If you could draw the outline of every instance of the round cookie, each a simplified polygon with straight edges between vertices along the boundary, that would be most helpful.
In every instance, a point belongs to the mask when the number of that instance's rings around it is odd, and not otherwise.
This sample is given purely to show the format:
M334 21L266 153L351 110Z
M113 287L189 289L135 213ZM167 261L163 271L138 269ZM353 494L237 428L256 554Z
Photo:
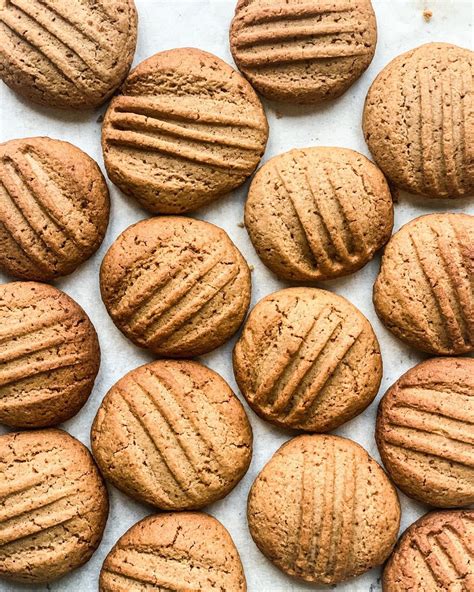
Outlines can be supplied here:
M474 572L472 568L472 558L474 554L474 510L469 510L429 512L414 523L404 532L384 570L383 577L383 592L443 592L450 591L469 592L474 589Z
M222 524L212 517L203 513L181 512L150 516L137 523L122 536L105 559L100 575L99 592L115 592L120 589L129 592L141 592L146 589L218 592L246 592L247 588L244 573L238 552L229 534Z
M133 0L110 0L92 3L75 0L6 0L0 4L0 78L17 93L34 102L45 106L72 109L88 109L97 107L106 101L126 76L132 62L137 38L137 15Z
M384 177L377 167L362 155L352 150L340 148L318 148L294 149L273 158L258 171L251 184L245 211L245 224L258 255L271 270L284 280L319 281L347 275L363 267L389 239L393 226L393 204L390 190Z
M2 479L0 490L0 576L20 582L40 584L59 578L88 561L100 543L108 514L108 495L102 479L87 448L72 436L60 430L44 430L0 435L0 472Z
M91 393L100 364L100 350L96 332L84 310L66 294L49 285L30 282L14 282L0 286L0 422L13 427L29 428L51 426L68 420L80 410Z
M234 371L237 383L252 409L263 418L279 426L318 432L330 431L363 411L376 396L382 378L382 362L378 341L368 320L346 299L333 293L317 289L300 287L282 290L269 295L258 303L249 315L241 336L234 349Z
M255 542L264 555L286 574L317 584L335 584L361 574L385 561L397 539L400 519L400 506L395 489L381 468L362 447L350 440L336 436L304 435L287 442L276 452L257 477L250 491L248 502L248 517L250 532Z
M397 381L384 396L379 407L376 432L377 443L382 460L390 476L402 491L421 502L440 507L452 507L474 504L474 358L439 358L426 361L412 368Z
M252 451L252 431L243 407L228 385L218 374L196 362L161 360L144 365L130 372L113 386L104 399L93 423L91 437L92 450L104 476L120 489L133 497L162 509L171 510L198 509L226 496L244 475L250 463Z
M427 353L442 355L458 355L474 351L474 287L472 283L472 246L474 242L474 217L466 214L442 213L421 216L404 225L390 240L385 250L380 271L374 286L374 303L377 314L388 329L404 342Z
M10 141L0 145L0 266L5 272L22 279L48 281L69 274L90 257L99 247L105 235L109 218L109 192L98 165L81 150L67 142L41 137L35 137Z
M357 80L368 67L374 56L377 38L377 27L375 15L370 0L298 0L290 2L286 0L239 0L230 31L230 46L235 62L254 87L268 99L298 103L317 103L340 96Z
M114 323L135 344L149 349L160 357L192 357L206 353L225 343L237 330L243 321L250 302L251 283L248 265L225 231L207 222L183 217L159 217L142 221L126 229L111 246L102 263L100 278L102 298Z
M103 124L102 143L105 163L110 179L125 193L137 199L144 208L155 213L182 213L197 209L241 185L254 171L263 155L268 137L268 126L263 107L253 89L241 75L216 56L197 49L183 48L158 53L144 61L132 71L119 93L111 102Z
M397 57L384 68L372 85L367 96L363 120L363 127L366 141L375 160L385 174L395 185L409 192L431 198L459 198L474 194L474 173L470 144L474 128L471 112L471 94L474 63L472 51L446 43L428 43Z

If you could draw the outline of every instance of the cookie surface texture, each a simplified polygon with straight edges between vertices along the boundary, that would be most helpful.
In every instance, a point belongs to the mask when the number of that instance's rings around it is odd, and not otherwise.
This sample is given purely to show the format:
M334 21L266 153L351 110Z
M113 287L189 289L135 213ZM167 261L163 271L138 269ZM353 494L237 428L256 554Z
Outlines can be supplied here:
M255 170L264 152L268 136L268 124L260 100L246 80L226 63L211 54L197 49L183 48L158 53L143 62L132 71L118 95L112 101L106 114L103 126L102 142L105 163L110 179L125 193L137 199L144 208L155 213L181 213L197 209L241 185Z
M404 342L425 352L440 355L457 355L474 351L474 295L473 272L474 216L460 213L442 213L421 216L404 225L390 240L385 250L380 271L374 287L374 303L377 314L388 329Z
M251 185L245 211L245 224L258 255L271 270L283 279L305 281L318 281L347 275L363 267L389 239L393 225L393 204L390 190L381 171L364 156L354 151L340 148L323 148L296 149L273 158L258 171Z
M81 150L66 142L42 137L35 137L6 142L0 146L0 266L5 272L21 279L48 281L69 274L90 257L99 247L106 233L109 217L109 195L107 186L98 165Z
M287 574L314 584L335 584L363 573L371 568L384 562L396 541L400 519L400 507L395 489L379 465L356 443L338 436L304 435L287 442L274 455L256 479L250 491L248 503L248 518L251 535L262 553L280 569Z
M172 510L197 509L226 496L247 471L252 455L252 431L243 407L228 385L218 374L196 362L161 360L144 365L132 371L114 385L102 402L92 428L92 450L104 476L120 489L132 496L162 509Z
M93 459L86 447L64 431L49 429L45 430L0 435L0 576L20 582L41 584L59 578L88 561L100 543L108 514L108 501L107 492Z
M129 592L141 592L146 589L221 592L246 592L247 588L244 573L238 552L227 530L215 519L207 514L184 512L181 513L163 514L148 517L135 525L122 536L106 558L100 576L99 592L114 592L119 589L125 589Z
M408 495L429 505L440 507L453 507L474 504L474 403L474 358L438 358L429 360L412 368L392 386L381 401L379 408L376 433L378 448L387 471L396 484Z
M82 408L92 390L100 364L100 350L96 332L88 317L81 307L66 294L51 286L32 282L14 282L0 285L0 422L10 426L27 428L51 426L68 420Z
M104 103L125 78L133 59L137 37L137 15L133 0L103 0L91 2L64 0L4 0L0 6L0 78L15 91L27 99L45 106L72 109L92 109Z
M444 43L428 43L397 57L384 68L372 85L367 96L363 121L364 135L374 159L390 180L401 189L430 198L460 198L474 194L474 162L472 148L472 136L474 132L474 119L472 115L472 77L474 73L474 54L471 50Z
M450 591L469 592L474 589L474 572L472 568L474 552L474 510L469 510L429 512L413 524L404 532L384 570L383 579L383 592L443 592Z
M279 426L318 432L330 431L363 411L377 394L382 374L382 363L378 341L368 320L346 299L333 293L313 288L289 288L267 296L255 306L248 318L241 336L234 350L234 373L240 389L255 412L263 418Z
M370 64L374 55L377 38L377 28L375 16L370 0L292 0L239 0L230 33L230 45L235 62L254 87L268 99L297 103L316 103L340 96L360 77Z
M225 231L209 223L184 217L160 217L142 221L130 227L121 234L106 254L101 269L101 286L102 298L115 324L135 344L149 349L159 356L174 357L193 357L210 351L226 342L237 330L244 318L250 302L251 283L248 265Z

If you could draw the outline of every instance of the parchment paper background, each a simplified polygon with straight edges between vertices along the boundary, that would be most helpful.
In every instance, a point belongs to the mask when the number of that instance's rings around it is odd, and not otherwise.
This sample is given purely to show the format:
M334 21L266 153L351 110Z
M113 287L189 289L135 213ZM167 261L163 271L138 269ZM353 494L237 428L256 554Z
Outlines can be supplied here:
M369 155L361 131L362 107L368 88L378 72L396 55L423 43L433 41L444 41L473 48L473 2L466 0L373 0L379 26L379 39L375 58L367 72L343 97L318 108L275 105L265 102L270 128L270 138L264 160L292 148L317 145L348 147ZM153 358L132 345L112 324L100 299L98 279L99 266L107 249L123 229L149 215L109 183L112 201L111 220L106 238L99 252L71 276L55 283L81 304L90 316L98 332L102 351L102 365L91 397L80 413L63 427L88 446L91 421L105 393L126 372ZM139 14L139 39L134 64L161 50L179 47L197 47L211 52L233 64L228 44L228 28L233 15L235 0L135 0ZM254 457L247 475L227 498L207 508L230 532L241 555L250 592L296 592L319 589L287 578L270 564L255 546L247 530L246 501L248 491L256 475L278 447L292 435L260 420L252 411L248 410L254 433ZM106 109L85 113L64 112L35 106L14 95L6 86L0 83L0 142L15 138L40 135L67 140L83 149L103 166L100 144L101 123L97 120ZM99 549L87 564L61 580L45 586L23 586L0 582L0 592L14 592L29 590L63 592L89 592L97 590L98 575L103 559L117 539L132 525L154 510L133 501L110 486L111 510L103 541ZM380 263L378 257L361 271L344 279L325 283L324 287L348 297L372 322L381 344L384 363L384 375L380 395L406 370L422 359L421 355L401 344L378 321L372 305L372 288ZM243 210L248 184L209 207L197 211L193 216L210 221L224 228L254 268L252 306L264 296L287 285L274 277L259 260L244 229L237 226L243 220ZM396 206L395 229L416 216L436 210L465 211L474 213L474 201L447 202L422 201L402 193ZM377 404L373 403L365 412L335 432L361 443L370 454L379 459L374 439L374 421ZM200 360L222 375L238 393L230 364L234 339L225 346ZM377 592L381 589L379 568L335 588L341 592ZM402 506L402 530L427 510L400 494ZM434 12L428 24L423 18L424 8ZM1 283L10 279L0 275Z

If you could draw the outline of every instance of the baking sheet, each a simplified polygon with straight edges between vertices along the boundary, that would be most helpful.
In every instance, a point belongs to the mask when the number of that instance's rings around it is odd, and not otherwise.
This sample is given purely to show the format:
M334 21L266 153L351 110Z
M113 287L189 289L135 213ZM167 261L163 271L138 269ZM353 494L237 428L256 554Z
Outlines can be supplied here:
M376 55L368 71L344 96L321 107L298 107L265 103L270 126L270 138L264 160L292 148L317 145L348 147L369 155L360 129L363 104L370 83L387 62L400 53L425 42L444 41L473 48L473 2L466 0L373 0L379 26L379 40ZM151 355L133 346L113 325L100 299L98 276L100 263L107 249L120 232L148 214L109 183L112 201L111 220L106 238L99 252L71 276L56 282L57 286L69 294L84 307L98 331L102 352L101 369L89 401L77 416L62 426L88 446L91 422L105 393L126 372L152 359ZM139 14L139 39L134 64L161 50L177 47L196 47L212 52L232 64L228 43L228 28L233 15L235 0L135 0ZM208 507L207 511L220 520L230 532L241 555L250 592L292 592L325 589L300 583L285 576L270 564L255 546L247 530L246 515L247 494L255 477L277 448L292 435L261 420L246 406L254 431L254 456L248 473L236 488L223 500ZM15 138L40 135L66 140L82 148L103 166L100 144L100 116L106 109L85 113L64 112L35 106L20 98L0 82L0 142ZM110 516L101 546L87 564L61 580L48 585L26 586L0 582L0 590L6 592L29 590L63 592L88 592L97 590L98 574L104 558L117 539L132 525L154 510L132 500L110 486ZM372 288L380 263L378 257L361 271L344 279L324 283L324 287L346 296L370 319L380 340L384 363L384 375L379 397L401 374L424 357L401 344L378 321L372 305ZM252 306L267 294L289 285L276 279L259 260L241 223L248 184L219 201L192 214L224 228L254 268ZM474 214L474 201L423 201L402 193L395 214L395 229L416 216L436 210L467 211ZM360 443L373 456L379 460L374 438L374 423L377 404L373 403L365 412L335 431ZM235 338L217 351L200 360L221 374L239 395L232 373L231 354ZM379 568L335 588L341 592L377 592L381 589ZM402 509L402 530L427 510L400 494ZM423 19L423 10L431 10L433 15L429 23ZM0 274L0 282L8 282L9 278Z

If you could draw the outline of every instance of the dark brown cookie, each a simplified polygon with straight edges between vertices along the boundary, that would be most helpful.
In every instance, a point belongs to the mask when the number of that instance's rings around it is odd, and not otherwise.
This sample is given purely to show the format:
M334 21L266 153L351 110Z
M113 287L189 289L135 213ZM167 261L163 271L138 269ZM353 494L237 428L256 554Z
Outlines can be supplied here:
M83 309L66 294L49 285L32 282L14 282L0 286L0 421L10 426L27 428L51 426L67 420L77 413L85 403L93 387L100 363L100 349L95 329Z

